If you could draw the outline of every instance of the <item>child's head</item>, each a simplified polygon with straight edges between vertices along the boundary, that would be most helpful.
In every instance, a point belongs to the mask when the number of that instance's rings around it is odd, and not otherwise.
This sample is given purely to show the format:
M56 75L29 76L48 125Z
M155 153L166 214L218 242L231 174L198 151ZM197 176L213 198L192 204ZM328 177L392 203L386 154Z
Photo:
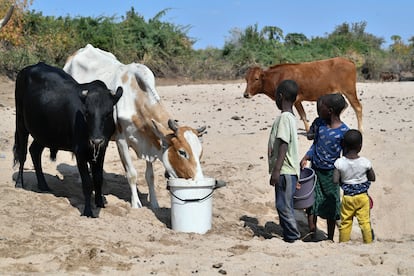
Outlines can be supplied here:
M339 117L341 113L347 106L345 99L342 94L337 93L335 94L327 94L322 96L318 99L317 104L318 115L321 117L329 117L331 112L332 113ZM327 114L323 114L324 112L323 111L325 107L326 107Z
M293 104L296 100L298 90L298 86L296 82L292 80L285 80L280 83L275 92L275 100L278 107L281 108L281 106L282 98L288 102L292 103Z
M362 146L362 136L361 132L355 129L350 129L344 134L343 143L344 152L354 151L358 152L361 150Z
M325 96L327 96L325 101L324 101L328 108L332 108L333 113L338 116L340 115L343 110L347 107L347 103L346 103L345 99L342 94L337 93L335 94L330 94Z

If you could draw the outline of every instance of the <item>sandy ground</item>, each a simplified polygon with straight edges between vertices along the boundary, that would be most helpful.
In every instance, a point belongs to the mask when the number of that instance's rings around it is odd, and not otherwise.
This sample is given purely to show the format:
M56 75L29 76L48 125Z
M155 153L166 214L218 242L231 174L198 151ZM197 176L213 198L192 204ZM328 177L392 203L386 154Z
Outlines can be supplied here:
M371 187L370 192L375 201L371 220L376 234L376 241L370 245L363 245L358 224L354 225L351 243L339 244L337 230L334 243L326 241L286 243L281 240L281 230L274 204L274 191L268 183L267 164L267 141L271 123L279 112L273 102L263 95L248 100L241 97L245 87L244 82L206 85L174 85L157 87L167 109L182 123L197 127L206 125L209 133L204 136L204 153L202 164L205 175L226 181L228 186L214 190L212 228L205 235L172 231L170 220L171 196L167 190L161 162L155 162L155 178L160 209L150 210L146 199L148 191L143 179L144 161L134 161L140 173L138 186L145 206L140 209L130 209L130 191L117 152L115 143L111 142L106 156L104 193L108 202L105 209L97 210L99 218L91 219L80 216L83 200L75 162L69 153L59 152L56 162L50 162L48 149L43 154L43 168L49 185L52 189L51 193L38 193L31 159L29 155L25 165L26 189L16 189L14 185L17 169L12 168L12 149L14 141L14 82L3 78L0 84L0 274L60 274L83 275L103 274L148 275L272 275L276 274L311 275L329 274L342 275L414 275L414 205L411 192L414 186L413 154L414 150L414 83L359 83L357 88L363 107L365 134L362 154L372 160L378 179ZM356 120L352 109L348 108L342 118L350 127L357 128ZM309 119L314 120L316 111L314 103L304 103ZM300 134L300 155L304 154L311 143ZM297 211L301 233L308 232L302 211ZM326 224L321 218L318 222L320 236L326 233ZM299 133L304 133L302 122L298 121Z

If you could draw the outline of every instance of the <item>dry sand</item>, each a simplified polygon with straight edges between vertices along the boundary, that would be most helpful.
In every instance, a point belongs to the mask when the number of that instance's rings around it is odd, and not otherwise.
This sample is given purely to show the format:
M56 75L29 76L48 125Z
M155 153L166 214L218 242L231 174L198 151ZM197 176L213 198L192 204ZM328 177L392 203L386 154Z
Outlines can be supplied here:
M338 243L337 229L334 241L284 243L281 239L281 230L274 204L274 191L268 183L267 164L267 141L271 124L279 112L272 100L262 95L249 99L242 98L245 83L159 86L158 91L168 110L182 123L195 127L206 125L209 133L204 136L204 152L202 163L205 175L226 181L228 186L215 190L213 197L213 228L204 235L175 232L170 227L170 195L166 188L162 165L158 160L154 166L160 210L148 209L147 188L143 183L144 161L134 161L139 171L139 188L145 208L130 209L130 191L117 152L115 143L110 142L105 163L104 186L107 202L106 208L99 210L99 219L82 218L83 200L76 164L69 153L59 152L56 162L50 162L48 149L43 154L43 166L47 181L52 189L51 193L37 192L32 162L29 155L25 165L26 189L16 189L14 185L17 169L12 169L15 112L14 103L14 83L6 79L0 79L0 274L54 274L89 275L95 274L156 275L212 275L217 274L240 275L317 275L324 274L347 275L414 275L414 202L412 198L414 183L413 157L414 149L414 83L358 83L358 93L363 105L365 134L362 154L372 160L378 178L369 191L375 201L371 220L376 234L376 241L370 245L363 245L358 224L354 224L351 243ZM348 107L342 118L351 127L356 128L356 119L352 109ZM310 122L315 118L315 103L304 103ZM300 155L304 154L311 143L300 134ZM301 231L304 235L308 231L302 212L298 212ZM321 236L326 232L326 223L320 219L318 225ZM304 133L302 122L298 121L299 132Z

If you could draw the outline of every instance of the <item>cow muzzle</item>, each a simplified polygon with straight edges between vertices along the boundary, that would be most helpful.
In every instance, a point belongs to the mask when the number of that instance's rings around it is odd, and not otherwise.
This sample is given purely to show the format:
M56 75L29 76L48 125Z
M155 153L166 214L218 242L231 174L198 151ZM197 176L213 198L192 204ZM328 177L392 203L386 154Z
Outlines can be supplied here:
M251 98L251 96L246 90L243 95L245 99L246 98Z

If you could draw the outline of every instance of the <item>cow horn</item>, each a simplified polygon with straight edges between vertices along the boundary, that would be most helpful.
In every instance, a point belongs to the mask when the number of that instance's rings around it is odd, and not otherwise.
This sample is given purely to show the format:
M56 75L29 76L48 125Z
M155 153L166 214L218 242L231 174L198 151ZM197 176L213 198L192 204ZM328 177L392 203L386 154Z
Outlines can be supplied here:
M200 127L196 129L199 134L203 134L205 132L206 128L206 126L201 126L203 127Z
M171 119L168 120L168 125L170 129L174 131L174 133L178 130L178 126L176 121Z
M4 18L0 20L0 28L1 28L6 25L9 20L10 19L14 9L14 5L12 5L7 13Z

